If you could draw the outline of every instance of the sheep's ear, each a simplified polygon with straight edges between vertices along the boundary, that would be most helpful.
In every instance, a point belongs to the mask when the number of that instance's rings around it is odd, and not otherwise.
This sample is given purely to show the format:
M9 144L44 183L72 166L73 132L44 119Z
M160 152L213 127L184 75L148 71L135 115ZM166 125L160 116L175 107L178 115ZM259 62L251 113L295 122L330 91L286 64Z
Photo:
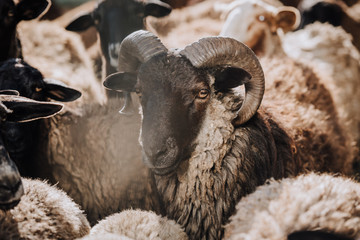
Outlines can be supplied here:
M144 14L145 18L147 16L162 17L169 15L171 13L172 9L169 5L161 1L157 0L150 0L145 3Z
M21 0L16 6L16 13L17 19L18 21L25 20L30 20L34 19L38 17L42 14L45 14L50 6L51 5L49 1L47 0Z
M251 75L248 72L241 68L230 67L226 67L226 68L217 69L214 75L215 77L215 81L214 86L216 91L225 92L229 91L233 88L237 87L246 83L251 79Z
M119 73L115 73L108 76L103 83L103 84L107 89L114 90L130 92L134 92L135 90L135 86L137 82L137 76L135 73L121 72L117 72Z
M321 231L300 231L291 234L288 236L288 240L306 240L310 239L323 240L350 240L353 238L350 238L346 237L331 233L329 233Z
M45 87L44 91L46 96L54 100L64 102L68 102L73 101L77 99L81 96L81 92L67 86L63 83L59 81L52 79L44 78L45 83Z
M36 119L49 117L57 113L63 109L63 105L57 103L45 102L41 102L26 98L17 96L6 96L6 99L2 98L1 99L2 104L11 111L6 115L6 121L21 122L31 121Z
M278 28L282 28L284 33L291 31L295 29L299 26L300 22L300 14L299 10L293 7L280 7L275 15L275 19L277 27Z
M84 31L91 27L91 26L95 26L94 20L93 19L90 12L86 14L82 15L75 19L70 23L67 25L65 29L69 31L79 32Z

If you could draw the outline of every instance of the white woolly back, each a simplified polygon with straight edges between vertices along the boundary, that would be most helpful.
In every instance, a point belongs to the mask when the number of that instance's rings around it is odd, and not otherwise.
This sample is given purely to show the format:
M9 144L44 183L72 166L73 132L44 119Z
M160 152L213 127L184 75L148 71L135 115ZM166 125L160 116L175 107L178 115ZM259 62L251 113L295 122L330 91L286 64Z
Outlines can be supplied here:
M119 213L114 214L102 220L96 225L91 229L90 235L99 236L110 233L117 234L126 237L130 239L143 240L187 240L188 238L186 234L182 228L174 220L170 220L165 217L162 217L150 211L136 210L126 210Z
M360 130L359 128L360 118L360 53L352 43L352 39L351 35L347 33L340 27L335 27L329 24L323 24L318 22L307 26L305 29L286 34L283 42L283 46L286 54L294 59L307 63L311 62L311 66L316 66L315 70L321 77L322 83L330 90L340 118L351 130L355 139L360 139Z
M312 173L307 175L302 175L293 179L284 179L281 181L270 181L270 183L259 187L255 192L243 198L237 205L237 213L231 218L231 222L226 226L225 235L225 239L231 240L252 239L271 239L286 240L288 235L294 232L299 231L308 230L312 231L321 230L357 239L360 237L360 184L350 179L342 177L336 177L326 174L320 175Z

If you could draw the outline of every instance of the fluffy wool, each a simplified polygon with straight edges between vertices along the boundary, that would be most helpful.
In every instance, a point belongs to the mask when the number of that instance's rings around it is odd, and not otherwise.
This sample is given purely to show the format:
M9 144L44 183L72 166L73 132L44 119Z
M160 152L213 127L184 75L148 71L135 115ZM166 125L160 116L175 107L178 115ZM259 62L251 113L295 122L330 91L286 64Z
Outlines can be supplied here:
M322 230L350 238L357 239L360 237L360 184L348 178L338 176L336 177L331 175L310 173L306 175L301 175L296 178L277 181L272 180L263 186L258 187L255 192L243 198L236 207L236 214L231 217L231 221L225 228L225 239L233 240L250 239L269 239L286 240L288 235L296 231L309 230Z
M271 123L263 119L263 113L259 114L242 128L235 129L231 122L236 116L241 101L238 96L230 95L228 96L213 96L206 115L203 126L196 140L197 145L189 160L182 163L174 175L166 177L156 176L157 186L165 204L167 215L181 224L192 239L219 239L222 235L222 226L233 212L236 202L243 196L253 191L257 185L263 184L267 178L272 176L277 178L286 175L292 175L296 169L290 151L289 140L283 132L273 126L273 134L279 136L284 135L284 143L277 142L278 152L283 154L279 156L274 147L274 140L270 133L270 127Z
M75 33L67 31L62 27L55 23L48 21L32 21L28 22L23 22L19 23L18 30L22 45L24 60L34 67L38 69L45 77L59 80L76 89L82 92L82 97L77 101L67 106L81 106L88 103L93 102L102 104L106 101L105 90L95 76L91 60L79 36Z
M298 164L300 171L308 170L342 172L349 175L353 173L352 163L357 150L353 146L352 138L339 119L337 115L337 110L333 101L330 93L312 69L287 57L279 58L262 58L261 60L266 80L265 92L263 104L274 117L279 119L280 125L295 142L295 150Z
M41 128L46 129L41 137L42 141L39 148L37 159L38 169L42 170L38 176L49 179L67 192L85 211L89 220L93 224L108 215L132 207L160 212L160 208L149 171L142 162L141 149L138 140L140 125L140 115L125 116L118 113L119 107L118 99L110 100L106 106L95 104L86 106L82 117L67 114L46 120Z
M20 202L14 209L6 212L0 211L0 239L72 239L84 236L88 234L90 230L90 226L85 216L79 206L61 190L54 186L51 186L45 182L22 178L23 182L25 193Z
M100 240L98 239L107 240L135 240L137 239L132 239L125 236L120 235L111 233L101 233L103 234L88 235L80 239L83 240ZM80 240L79 238L78 240Z
M139 240L187 240L188 238L186 234L182 228L175 221L167 219L166 217L162 217L150 211L136 210L127 210L111 215L102 220L91 229L90 234L96 236L100 236L101 234L112 233L127 237L130 239Z
M272 1L256 0L252 1L246 1L253 7L247 11L247 18L241 18L252 28L246 29L238 29L238 33L231 33L230 37L242 36L237 39L243 41L255 51L259 56L264 57L279 58L284 59L287 55L296 60L296 62L289 59L282 63L300 68L304 68L304 76L312 77L315 74L310 74L311 70L316 72L320 82L329 91L342 126L346 127L348 132L355 141L359 142L359 129L360 125L359 116L359 99L360 95L359 91L360 65L360 56L359 52L353 45L351 35L346 33L342 28L320 23L312 24L301 30L283 35L280 27L281 21L275 26L271 26L272 20L271 13L280 8L282 4L276 0ZM289 77L292 81L303 81L308 84L314 80L305 78L300 76L301 78ZM315 84L312 88L307 88L315 93L310 99L314 100L318 97L319 89L314 88ZM288 91L293 92L297 91L304 94L304 88L288 88ZM264 60L262 65L266 68L268 64L273 67L269 60ZM258 21L256 17L261 15L266 17L266 21ZM272 78L266 78L271 80L279 74L275 70ZM299 85L299 82L290 82L293 84ZM273 27L276 27L275 32L271 32ZM324 100L323 104L327 104L328 100ZM334 118L334 113L329 115Z
M220 32L224 21L220 18L221 14L214 10L215 0L207 0L192 6L189 6L178 9L173 9L170 15L160 19L149 17L147 19L147 29L156 33L167 48L176 48L183 47L203 37L210 36L217 36ZM231 0L222 0L222 2L228 2Z
M329 24L322 24L318 22L307 26L303 29L286 35L283 40L283 46L287 55L297 60L315 65L314 69L322 75L328 75L328 77L321 79L323 84L330 90L341 121L350 129L355 140L360 141L360 82L357 80L360 79L360 53L354 46L351 41L352 37L340 27L335 27Z

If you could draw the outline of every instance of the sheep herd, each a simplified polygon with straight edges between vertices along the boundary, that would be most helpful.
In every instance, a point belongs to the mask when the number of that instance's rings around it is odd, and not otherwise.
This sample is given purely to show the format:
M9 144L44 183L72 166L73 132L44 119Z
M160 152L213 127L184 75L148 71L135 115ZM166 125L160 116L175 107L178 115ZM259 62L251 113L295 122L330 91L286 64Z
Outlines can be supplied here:
M96 0L83 4L52 20L42 19L52 4L50 0L0 0L0 199L0 239L34 239L213 240L360 239L360 2L348 0L202 0L178 1L170 0Z

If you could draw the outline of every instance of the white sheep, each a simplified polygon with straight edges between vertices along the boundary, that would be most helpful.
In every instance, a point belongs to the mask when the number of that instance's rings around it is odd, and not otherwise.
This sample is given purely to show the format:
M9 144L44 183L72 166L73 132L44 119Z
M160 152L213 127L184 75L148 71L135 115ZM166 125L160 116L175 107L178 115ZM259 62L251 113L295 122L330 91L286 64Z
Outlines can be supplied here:
M277 240L286 240L290 234L303 231L326 232L351 239L360 239L360 184L351 179L339 176L324 174L309 173L305 175L301 175L295 178L283 179L279 181L272 180L257 188L255 192L247 196L243 197L236 207L236 213L230 218L230 222L225 227L225 234L224 239L231 240L251 239L262 240L266 239ZM315 239L310 237L305 239Z
M42 181L23 178L22 180L25 192L19 204L13 209L5 212L0 210L0 239L72 239L84 236L88 234L90 230L90 226L85 216L79 206L61 190Z
M125 210L121 212L111 215L100 221L94 226L92 228L90 232L90 236L96 236L100 237L110 233L119 235L136 240L187 240L188 238L183 229L174 220L170 220L165 217L160 216L150 211L136 210Z
M315 23L307 26L303 29L298 31L286 34L283 39L282 44L284 50L287 55L297 60L308 64L314 66L314 70L318 71L320 74L329 76L327 79L331 81L323 82L332 94L333 99L338 112L339 117L348 128L359 145L360 143L360 53L352 43L352 37L340 27L335 27L329 24Z

